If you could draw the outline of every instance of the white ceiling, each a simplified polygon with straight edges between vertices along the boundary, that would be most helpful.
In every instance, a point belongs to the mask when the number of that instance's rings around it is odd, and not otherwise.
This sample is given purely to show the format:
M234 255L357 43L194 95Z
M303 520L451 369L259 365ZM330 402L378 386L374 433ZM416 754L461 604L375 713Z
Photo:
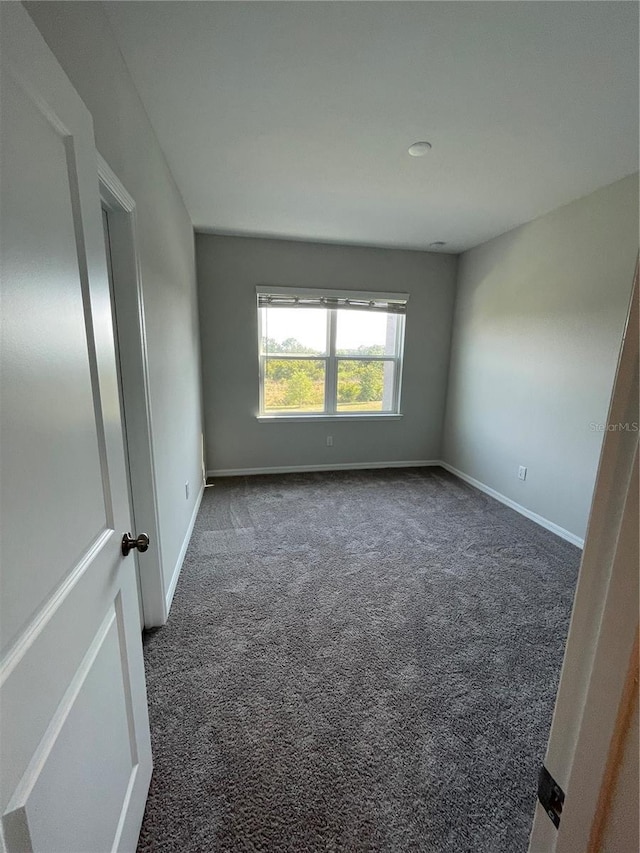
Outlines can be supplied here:
M197 230L424 249L434 241L447 241L446 251L459 252L638 170L638 5L630 2L110 2L103 5ZM409 144L426 139L434 146L427 156L415 159L406 154Z

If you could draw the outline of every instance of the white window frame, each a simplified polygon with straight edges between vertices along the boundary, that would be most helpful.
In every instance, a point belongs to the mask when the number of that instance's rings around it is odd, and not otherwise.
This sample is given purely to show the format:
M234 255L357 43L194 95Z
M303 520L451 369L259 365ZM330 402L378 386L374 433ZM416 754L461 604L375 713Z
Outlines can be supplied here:
M354 301L385 301L407 303L410 295L403 293L390 293L355 291L322 290L318 289L258 286L256 292L259 376L259 406L257 418L260 422L275 422L345 420L392 420L402 418L401 397L405 334L405 314L398 314L395 342L395 351L393 355L369 356L345 356L336 354L337 318L338 312L343 309L328 306L327 341L326 355L278 354L277 358L297 360L325 361L325 390L324 411L315 413L295 412L291 413L269 412L264 409L265 367L267 358L274 357L262 352L262 311L258 303L260 295L282 296L291 299L306 298L348 299ZM372 411L355 414L351 412L338 412L337 407L337 379L339 362L348 360L394 362L394 373L392 410L386 412Z

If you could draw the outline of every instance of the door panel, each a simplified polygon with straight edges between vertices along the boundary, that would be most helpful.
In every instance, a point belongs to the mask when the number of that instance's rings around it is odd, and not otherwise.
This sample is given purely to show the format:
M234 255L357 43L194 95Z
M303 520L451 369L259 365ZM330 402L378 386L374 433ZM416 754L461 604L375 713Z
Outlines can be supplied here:
M120 538L130 527L109 289L106 270L92 119L20 3L0 4L2 23L1 221L2 225L2 354L0 425L0 507L2 515L2 622L0 672L0 743L3 771L0 775L2 828L6 850L63 853L135 849L152 770L134 560L120 554Z
M92 379L71 199L72 195L65 142L40 109L8 75L3 75L1 99L3 114L3 178L3 207L12 213L2 217L6 286L3 293L3 311L20 318L11 328L12 369L3 374L2 399L11 405L3 406L2 439L7 446L29 448L29 453L8 454L3 474L12 482L34 486L5 493L15 516L3 555L7 565L20 564L21 572L6 573L2 606L2 652L25 624L36 602L41 605L86 553L87 549L107 527L113 527L110 495L103 491L104 438L99 432L92 392ZM82 504L60 499L61 483L67 491L82 491ZM69 166L73 167L74 150L69 146ZM38 536L32 537L36 517Z
M118 825L122 809L137 769L137 754L132 721L131 692L128 672L124 671L122 664L126 657L121 641L124 635L121 601L119 596L112 610L105 619L68 688L8 808L5 818L7 841L20 849L85 850L110 850L113 842L113 827ZM104 785L90 774L93 766L99 766L109 785ZM92 806L96 795L100 796L101 810L94 816ZM102 696L104 701L96 702L96 696Z

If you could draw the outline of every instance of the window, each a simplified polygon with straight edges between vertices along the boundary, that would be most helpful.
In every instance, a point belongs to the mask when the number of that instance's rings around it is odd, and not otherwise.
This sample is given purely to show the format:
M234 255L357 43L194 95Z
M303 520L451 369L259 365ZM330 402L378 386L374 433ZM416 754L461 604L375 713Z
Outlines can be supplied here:
M408 296L403 294L349 293L258 287L260 383L260 415L264 417L302 417L381 416L399 414L405 312Z

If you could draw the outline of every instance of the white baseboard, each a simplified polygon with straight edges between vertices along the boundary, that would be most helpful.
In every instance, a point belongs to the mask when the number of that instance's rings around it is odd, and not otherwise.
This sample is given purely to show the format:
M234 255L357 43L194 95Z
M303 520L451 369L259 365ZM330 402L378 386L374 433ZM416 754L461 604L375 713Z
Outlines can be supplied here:
M448 471L464 481L526 517L541 526L580 548L584 547L584 540L576 535L514 501L472 477L455 468L442 460L439 464Z
M193 531L200 506L204 492L204 484L202 484L196 501L194 507L193 511L176 564L171 580L166 593L166 612L168 617L175 591L179 578L186 553Z
M408 460L397 461L354 463L335 463L312 465L264 467L258 468L216 469L206 470L207 478L276 474L352 470L441 466L452 474L562 538L580 548L584 547L584 539L576 535L521 505L490 487L441 460ZM171 591L175 587L172 580Z
M223 477L268 474L297 473L348 470L375 469L436 466L441 464L439 460L411 460L405 461L369 462L359 463L335 463L312 465L267 467L259 468L227 469L213 469L207 470L207 477Z

